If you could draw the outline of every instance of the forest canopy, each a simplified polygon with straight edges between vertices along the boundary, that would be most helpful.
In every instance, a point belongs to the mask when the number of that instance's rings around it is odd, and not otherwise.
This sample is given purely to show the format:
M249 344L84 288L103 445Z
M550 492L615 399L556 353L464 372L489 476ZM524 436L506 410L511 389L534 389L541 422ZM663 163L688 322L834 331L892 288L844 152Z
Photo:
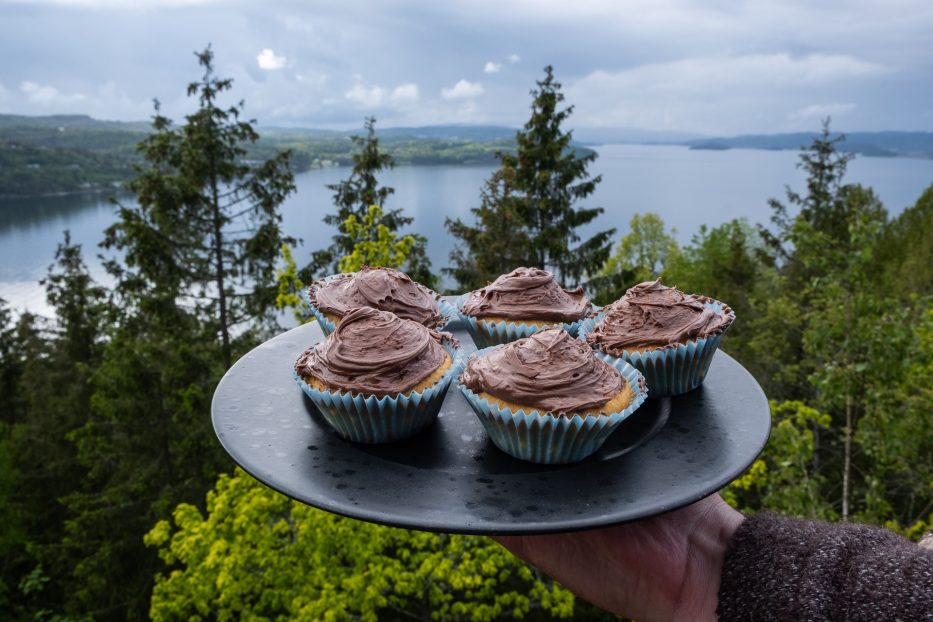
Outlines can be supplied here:
M105 246L108 285L93 279L83 258L99 249L83 249L65 235L43 284L55 318L14 312L0 300L0 615L10 620L384 619L389 620L615 619L580 600L488 539L393 529L327 514L290 500L236 469L217 443L210 422L210 396L231 362L283 329L281 309L301 307L298 294L312 257L296 257L277 208L293 188L292 172L307 164L296 145L263 142L252 122L241 119L245 104L221 108L213 98L234 85L213 73L209 48L197 55L203 75L188 87L198 110L177 124L155 113L151 128L136 128L131 147L101 135L101 150L86 160L88 169L131 171L128 189L138 201L121 206ZM844 137L832 132L828 121L799 154L806 184L770 201L771 223L736 220L693 232L689 243L679 244L658 214L639 213L617 234L607 229L575 246L553 233L552 220L571 228L600 218L599 208L578 206L601 180L585 173L595 154L573 149L558 85L549 67L533 95L529 124L514 137L515 152L488 153L501 167L488 181L474 223L461 224L460 285L502 259L499 248L518 248L515 262L537 257L605 305L640 280L658 277L679 289L729 302L738 318L721 347L752 372L771 400L772 436L760 458L721 494L744 513L768 510L809 518L880 524L914 540L933 525L933 387L933 192L933 185L902 214L893 218L872 190L850 178ZM433 266L417 261L420 240L400 229L412 219L381 204L393 191L380 182L390 141L378 141L372 120L358 141L344 140L349 178L332 188L334 244L317 269L353 268L365 262L418 266L431 279ZM125 154L130 170L106 158L109 149ZM73 148L48 143L42 154Z

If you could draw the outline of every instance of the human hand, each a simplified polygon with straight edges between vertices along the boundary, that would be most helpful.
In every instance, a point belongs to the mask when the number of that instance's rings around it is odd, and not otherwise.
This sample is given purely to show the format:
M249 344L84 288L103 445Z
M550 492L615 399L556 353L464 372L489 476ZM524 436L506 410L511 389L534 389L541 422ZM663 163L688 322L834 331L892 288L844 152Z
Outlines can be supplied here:
M744 518L716 494L694 504L666 514L626 524L600 529L559 534L520 536L494 536L495 540L522 559L540 569L582 598L606 610L644 622L688 620L692 621L715 620L720 578L725 551L729 540Z

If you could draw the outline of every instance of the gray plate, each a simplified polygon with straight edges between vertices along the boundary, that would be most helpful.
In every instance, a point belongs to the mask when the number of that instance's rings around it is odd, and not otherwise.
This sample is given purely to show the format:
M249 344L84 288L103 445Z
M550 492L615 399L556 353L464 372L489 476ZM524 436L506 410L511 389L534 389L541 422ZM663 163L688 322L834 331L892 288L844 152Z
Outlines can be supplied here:
M235 462L260 481L294 499L326 511L381 524L440 532L482 534L529 534L589 529L656 515L695 502L727 485L755 460L769 436L770 414L766 397L753 377L730 356L717 352L703 386L683 396L649 400L616 430L599 452L580 463L567 466L543 466L522 462L501 452L491 442L455 384L450 388L437 422L412 439L385 445L359 445L342 440L332 431L294 381L291 367L300 353L323 337L318 326L314 322L291 330L264 343L239 360L220 381L213 398L212 419L219 440ZM447 328L456 334L467 352L476 351L470 338L458 321Z

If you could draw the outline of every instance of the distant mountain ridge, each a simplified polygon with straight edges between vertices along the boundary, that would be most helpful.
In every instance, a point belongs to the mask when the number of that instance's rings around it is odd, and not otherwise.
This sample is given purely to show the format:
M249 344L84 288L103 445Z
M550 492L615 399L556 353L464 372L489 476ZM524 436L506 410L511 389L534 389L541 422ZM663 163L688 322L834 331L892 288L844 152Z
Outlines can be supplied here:
M86 115L29 116L0 114L0 198L60 193L112 191L136 175L134 166L142 162L137 146L152 130L148 121L130 122L99 120ZM498 152L514 152L517 128L492 125L447 124L435 126L376 128L382 147L400 164L423 165L496 165ZM681 132L638 130L622 128L579 128L573 130L574 148L581 155L593 152L592 146L612 143L658 145L681 145L700 150L746 149L797 150L810 144L816 136L815 132L725 137L699 137ZM246 160L257 162L267 159L286 149L290 150L292 167L297 172L315 168L352 165L356 146L349 140L350 136L364 134L363 128L340 130L259 126L260 140L247 147ZM842 150L873 156L899 156L933 158L933 132L890 132L851 132L840 146Z
M612 127L573 127L574 141L588 145L619 143L624 144L657 144L682 145L699 150L749 149L774 150L797 150L810 144L818 134L814 132L739 135L728 137L703 136L695 133L667 130L648 130ZM147 133L152 129L148 121L125 122L94 119L87 115L67 115L35 116L0 114L0 140L15 140L16 130L27 136L34 132L55 129L62 133L72 130L86 130L110 132ZM871 156L900 156L933 158L933 132L909 131L856 132L845 133L847 140L839 145L842 150ZM482 143L513 140L519 128L494 125L443 124L431 126L377 127L377 135L389 141L469 141ZM363 132L362 128L341 130L295 127L265 126L260 124L258 128L263 137L274 140L297 139L328 139L338 141Z
M0 130L11 128L44 128L121 130L129 132L149 132L152 124L148 121L134 121L130 122L101 120L83 114L34 116L5 114L0 114Z
M846 140L838 144L839 150L868 156L887 157L912 157L933 158L933 132L881 131L879 132L856 132L844 133ZM691 140L684 143L691 149L706 150L745 149L778 150L798 150L810 144L819 134L815 132L802 132L768 135L743 135L731 137L716 137Z

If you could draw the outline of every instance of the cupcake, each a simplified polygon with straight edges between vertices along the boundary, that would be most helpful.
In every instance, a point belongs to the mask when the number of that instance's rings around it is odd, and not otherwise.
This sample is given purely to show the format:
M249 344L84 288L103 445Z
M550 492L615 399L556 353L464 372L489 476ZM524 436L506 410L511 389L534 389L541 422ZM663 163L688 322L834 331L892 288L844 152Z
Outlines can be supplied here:
M296 380L337 433L349 440L364 443L379 443L403 439L416 433L434 421L453 377L459 373L462 363L457 340L450 334L430 329L415 321L369 307L348 310L334 331L321 342L301 354L294 366Z
M478 347L510 342L548 327L561 326L572 335L576 335L581 322L592 314L592 305L584 295L582 287L572 290L563 289L554 279L552 273L541 269L520 267L507 274L500 276L491 284L467 294L459 306L459 314Z
M402 318L413 320L429 328L438 328L444 325L449 319L441 310L438 294L412 280L407 274L392 268L363 266L358 272L335 275L312 283L307 291L311 309L325 334L329 334L351 308L370 307L391 312Z
M629 289L623 297L606 308L599 318L587 321L581 331L581 336L597 351L626 360L644 374L652 397L679 395L700 386L707 372L713 356L724 334L735 318L734 312L725 304L704 296L686 294L675 288L664 286L659 280L641 283Z
M472 356L460 377L460 388L496 446L512 456L535 463L556 464L579 461L597 451L611 432L644 401L646 394L644 379L638 371L620 359L602 360L583 342L574 338L559 326L543 330L510 343L485 349Z

